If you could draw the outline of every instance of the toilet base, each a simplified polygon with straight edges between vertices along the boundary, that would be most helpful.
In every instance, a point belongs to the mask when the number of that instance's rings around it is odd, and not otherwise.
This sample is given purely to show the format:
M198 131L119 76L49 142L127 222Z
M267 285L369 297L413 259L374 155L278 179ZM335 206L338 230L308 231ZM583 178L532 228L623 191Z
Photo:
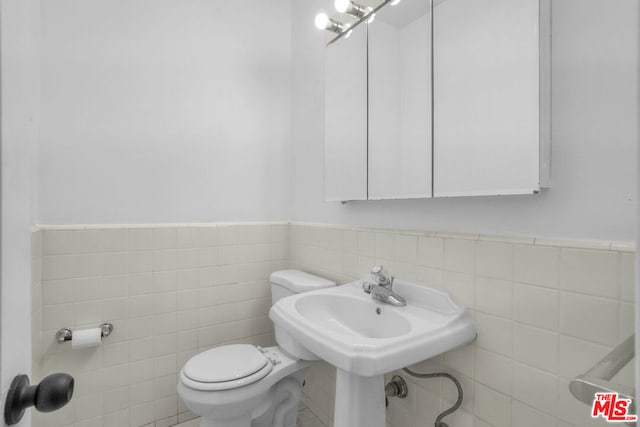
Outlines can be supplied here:
M225 419L207 420L201 417L200 427L251 427L251 417L248 413L246 416L240 417L236 417L232 419L224 420Z

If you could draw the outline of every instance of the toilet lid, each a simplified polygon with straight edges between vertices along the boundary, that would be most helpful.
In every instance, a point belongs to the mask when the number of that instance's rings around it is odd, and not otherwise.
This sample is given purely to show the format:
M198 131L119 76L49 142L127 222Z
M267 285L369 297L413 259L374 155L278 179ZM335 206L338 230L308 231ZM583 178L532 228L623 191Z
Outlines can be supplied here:
M201 353L195 356L188 361L183 368L183 372L186 377L191 380L200 383L218 383L233 382L237 384L238 380L253 376L253 374L264 372L264 375L254 379L251 382L258 380L271 371L272 366L267 357L254 346L246 344L238 344L236 345L227 345L215 348Z

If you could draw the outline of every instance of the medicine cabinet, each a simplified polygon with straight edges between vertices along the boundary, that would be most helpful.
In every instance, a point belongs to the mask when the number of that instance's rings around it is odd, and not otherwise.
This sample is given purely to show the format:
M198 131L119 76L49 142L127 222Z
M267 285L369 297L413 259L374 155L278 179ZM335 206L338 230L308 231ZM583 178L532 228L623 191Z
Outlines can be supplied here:
M439 197L532 194L549 185L550 133L550 0L402 0L398 5L380 8L374 22L358 26L348 38L341 37L326 46L325 81L325 198L329 201L424 198Z

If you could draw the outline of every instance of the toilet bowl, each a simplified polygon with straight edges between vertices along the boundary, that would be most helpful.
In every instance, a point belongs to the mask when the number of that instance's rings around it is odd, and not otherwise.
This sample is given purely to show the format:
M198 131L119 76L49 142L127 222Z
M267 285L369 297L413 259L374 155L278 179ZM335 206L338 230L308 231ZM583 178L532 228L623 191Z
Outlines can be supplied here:
M190 359L181 370L178 387L178 393L188 408L195 414L201 417L201 427L295 427L299 400L306 371L316 357L310 354L301 359L299 354L295 356L278 346L263 348L247 344L234 344L221 346L198 354ZM296 270L283 270L271 274L272 304L284 297L298 293L335 286L334 282ZM278 332L275 339L279 343ZM288 349L292 343L286 342Z

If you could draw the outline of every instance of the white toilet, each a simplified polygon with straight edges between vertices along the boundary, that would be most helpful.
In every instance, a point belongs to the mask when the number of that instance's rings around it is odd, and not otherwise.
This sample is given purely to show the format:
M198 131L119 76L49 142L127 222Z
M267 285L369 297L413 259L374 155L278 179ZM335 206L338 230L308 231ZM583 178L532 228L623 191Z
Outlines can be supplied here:
M310 354L302 360L287 353L279 346L263 348L245 344L219 346L190 358L181 371L178 387L178 393L188 408L195 414L201 417L201 427L295 427L299 400L306 370L316 358ZM285 297L293 294L335 286L335 282L296 270L282 270L271 274L272 304ZM280 342L279 335L276 331L276 341Z

